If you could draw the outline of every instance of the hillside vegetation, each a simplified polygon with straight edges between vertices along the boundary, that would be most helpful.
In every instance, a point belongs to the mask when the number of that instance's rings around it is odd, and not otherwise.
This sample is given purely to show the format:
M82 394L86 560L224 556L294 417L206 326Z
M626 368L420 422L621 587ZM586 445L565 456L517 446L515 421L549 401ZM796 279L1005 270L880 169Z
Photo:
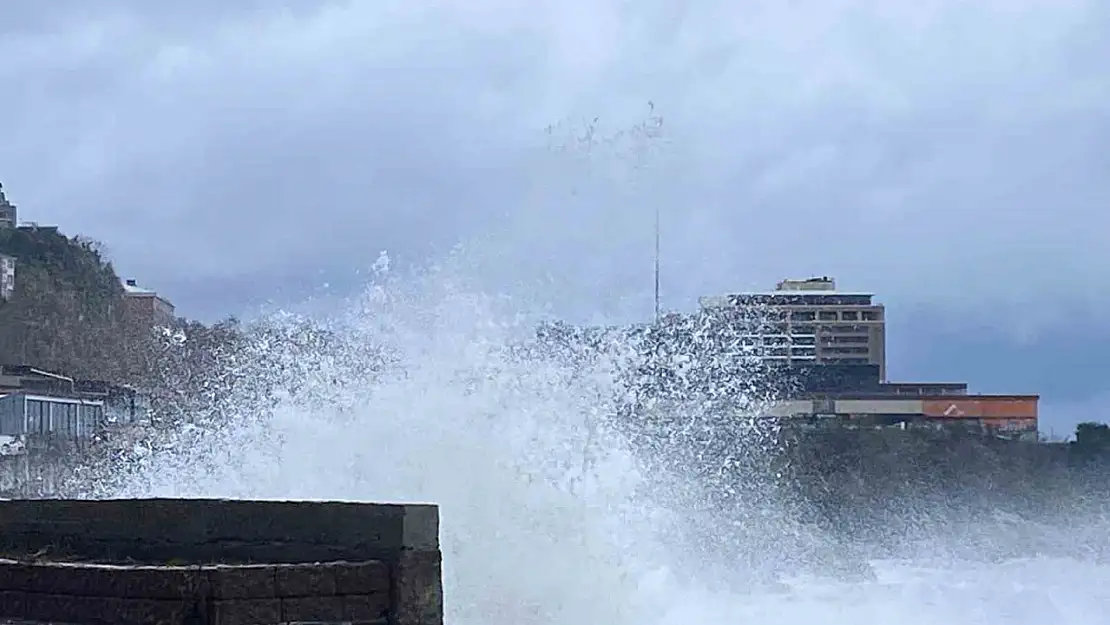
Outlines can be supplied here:
M0 362L7 364L26 364L83 378L125 382L130 376L127 365L127 331L123 317L123 287L110 262L105 259L94 241L80 237L69 238L52 228L0 230L0 252L17 258L15 292L9 301L0 304Z
M0 229L0 252L17 258L15 291L9 301L0 301L0 364L28 365L80 379L100 380L133 386L149 396L156 413L155 422L172 423L211 416L223 420L248 399L261 408L270 389L285 383L281 378L313 354L344 352L331 336L308 322L247 326L233 319L210 325L180 318L173 329L152 329L127 321L123 283L95 241L81 236L68 237L53 228Z
M134 386L160 399L184 395L211 386L211 380L223 371L222 357L240 337L234 322L209 326L180 318L172 336L127 322L122 281L95 241L81 236L68 237L54 228L0 229L0 252L17 258L16 287L11 299L0 303L0 364L29 365L81 379L100 380Z

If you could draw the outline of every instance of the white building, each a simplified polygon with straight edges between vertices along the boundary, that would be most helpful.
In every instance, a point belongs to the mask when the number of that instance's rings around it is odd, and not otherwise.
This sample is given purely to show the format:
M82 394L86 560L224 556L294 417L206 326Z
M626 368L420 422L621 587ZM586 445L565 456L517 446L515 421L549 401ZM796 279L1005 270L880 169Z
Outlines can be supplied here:
M739 323L750 323L753 316L759 319L746 341L755 354L766 360L797 363L878 365L881 380L886 380L885 355L885 310L884 305L873 303L873 293L837 291L833 278L822 277L799 280L782 280L774 291L742 293L715 297L703 297L700 301L703 310L720 314L727 318L733 312Z
M0 299L5 301L10 300L15 291L16 281L16 258L8 255L0 254Z
M2 184L0 184L0 228L13 228L17 226L18 222L18 218L17 207L7 200L3 191Z

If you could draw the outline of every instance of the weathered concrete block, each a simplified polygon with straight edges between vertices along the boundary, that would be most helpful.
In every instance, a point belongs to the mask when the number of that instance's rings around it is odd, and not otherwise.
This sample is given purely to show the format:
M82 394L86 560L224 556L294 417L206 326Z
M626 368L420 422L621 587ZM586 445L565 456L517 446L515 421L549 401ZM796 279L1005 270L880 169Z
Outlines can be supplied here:
M193 599L210 595L211 577L208 571L198 567L154 567L147 566L126 568L117 573L121 588L117 594L122 597L144 599ZM103 595L110 588L97 588L98 592L91 592L86 594Z
M266 599L277 597L275 567L266 565L226 566L221 565L207 569L212 597L219 599L249 599L253 598Z
M35 593L99 597L114 597L148 599L172 599L193 598L207 595L209 584L208 571L197 567L163 567L62 563L10 564L0 563L0 587L23 590Z
M43 622L136 624L143 623L184 623L196 625L274 625L284 622L350 623L404 625L442 625L442 591L437 508L425 505L381 505L323 502L268 502L158 499L98 501L0 501L0 559L0 589L0 618Z
M17 500L0 502L0 552L27 554L46 549L52 556L74 554L85 558L108 561L131 560L138 563L155 564L201 562L233 562L280 563L379 559L404 548L419 549L438 548L438 512L435 506L390 504L376 505L338 502L302 502L183 499L154 499L146 500Z
M320 596L314 597L282 598L282 623L302 622L307 623L337 623L343 621L343 598L336 596Z
M7 618L22 618L37 622L76 623L112 623L118 625L157 623L184 623L190 620L204 620L204 604L196 600L168 600L79 596L30 593L23 598L22 615ZM5 606L5 612L11 611L9 606Z
M385 562L377 561L356 563L337 563L334 568L337 594L344 595L363 595L389 593L390 587L390 578L389 567Z
M0 590L0 615L13 619L20 619L25 618L27 607L27 593L22 591L4 590Z
M124 585L121 567L95 567L48 563L0 563L0 571L8 572L0 576L7 578L0 582L7 588L23 590L32 593L73 595L78 596L121 596Z
M369 622L388 618L390 611L390 602L388 593L379 593L371 595L346 595L342 597L343 605L343 620L354 622Z
M286 565L275 567L276 593L282 597L301 597L330 596L337 595L335 566L297 565Z
M211 625L274 625L282 622L281 615L281 599L227 599L214 601L211 619Z
M31 569L38 574L29 577L29 581L25 589L32 592L65 594L69 595L103 597L130 596L126 594L128 578L126 570L122 567L98 567L67 565L63 564L53 565L44 563Z
M204 604L196 600L170 600L123 598L109 600L101 605L106 607L99 609L99 615L103 622L113 622L121 624L185 623L192 619L203 620ZM71 619L64 622L75 623L82 623L82 616L75 614L76 620Z
M6 590L21 591L27 590L30 576L32 571L30 566L13 560L5 560L0 560L0 591Z
M99 600L94 598L34 593L28 593L24 600L24 618L41 622L48 622L71 623L78 622L88 614L96 614L100 612Z
M443 613L443 594L441 574L441 555L439 551L422 551L404 550L398 560L394 576L393 621L398 625L428 625L442 623Z

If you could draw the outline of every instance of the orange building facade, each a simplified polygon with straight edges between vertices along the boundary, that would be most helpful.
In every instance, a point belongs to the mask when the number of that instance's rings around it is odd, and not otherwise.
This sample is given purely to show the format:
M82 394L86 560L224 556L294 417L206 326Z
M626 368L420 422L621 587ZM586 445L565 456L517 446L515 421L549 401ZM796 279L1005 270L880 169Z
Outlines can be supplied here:
M879 393L835 393L813 398L796 399L773 404L766 416L820 420L833 420L842 424L864 427L894 426L911 427L960 428L966 430L976 430L1002 437L1036 441L1038 426L1038 411L1039 397L1032 395L992 395L898 396Z

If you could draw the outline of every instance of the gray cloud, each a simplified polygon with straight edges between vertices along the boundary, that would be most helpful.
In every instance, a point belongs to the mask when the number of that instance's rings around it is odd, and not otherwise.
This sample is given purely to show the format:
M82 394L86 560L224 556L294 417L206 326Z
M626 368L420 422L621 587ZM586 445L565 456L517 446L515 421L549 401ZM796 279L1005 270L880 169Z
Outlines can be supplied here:
M473 267L491 287L549 297L580 316L599 310L636 316L650 311L651 210L664 213L667 305L688 308L698 294L766 286L786 274L837 273L845 286L878 290L891 305L924 306L971 318L1008 306L1025 311L1000 323L1011 333L1035 331L1077 307L1110 310L1105 235L1110 226L1107 142L1110 137L1110 8L1093 0L883 3L857 1L621 3L606 0L421 2L293 2L86 3L54 1L0 7L0 115L8 135L0 146L0 178L25 217L104 239L122 271L168 291L190 311L234 310L285 288L288 299L326 282L351 286L384 248L411 264L435 257L458 241L482 242ZM631 144L555 156L545 146L573 143L571 130L542 131L551 122L601 117L604 137L642 121L649 98L665 117L667 143L633 172Z

